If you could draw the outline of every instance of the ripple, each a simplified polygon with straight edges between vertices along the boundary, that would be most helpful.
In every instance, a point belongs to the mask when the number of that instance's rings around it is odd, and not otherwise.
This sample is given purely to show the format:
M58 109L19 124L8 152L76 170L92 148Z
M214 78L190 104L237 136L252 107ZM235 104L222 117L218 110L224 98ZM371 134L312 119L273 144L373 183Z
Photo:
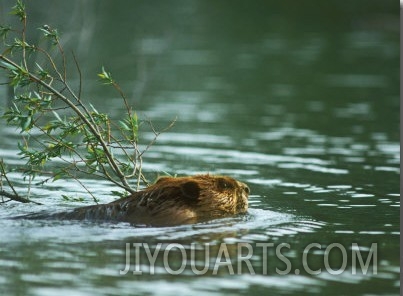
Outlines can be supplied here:
M219 163L236 163L239 165L249 165L253 163L261 165L276 165L281 168L294 169L299 168L317 172L333 174L347 174L349 170L326 167L331 163L317 158L307 157L308 158L284 155L265 154L254 152L246 152L234 150L193 147L175 147L166 145L164 146L155 146L153 151L163 152L165 156L171 154L194 156L195 158L202 159L206 162Z
M328 185L327 188L332 189L349 189L353 187L350 185Z
M295 221L286 223L282 223L274 228L268 229L265 233L269 235L274 237L279 236L295 235L299 233L312 233L316 231L326 225L326 223L317 221L307 220L302 220L298 221Z
M281 180L275 179L248 179L248 182L251 183L263 185L268 185L281 184L282 182Z
M400 173L400 168L394 167L381 166L377 166L376 168L375 166L375 171L380 171L391 172Z
M169 143L188 144L190 143L195 144L199 144L201 143L206 144L206 143L210 144L214 144L218 143L221 145L233 145L233 140L228 136L222 136L207 134L197 134L197 135L189 133L174 133L164 132L158 139L158 143ZM150 134L144 138L151 140L156 136L152 134Z
M303 188L309 187L311 185L307 184L296 183L288 182L282 182L281 185L282 186L288 187Z
M336 230L335 233L338 234L353 234L356 232L349 230Z
M281 168L292 169L304 169L316 172L326 173L333 174L347 174L349 170L344 169L328 168L321 166L310 164L306 165L298 163L284 163L286 164L281 164L277 166Z
M351 196L351 197L356 198L361 198L372 197L376 196L373 194L369 194L357 193L352 195Z
M363 234L376 235L382 235L386 233L387 232L381 231L360 231L359 234Z
M108 240L121 240L127 238L142 238L153 237L160 241L191 238L195 236L201 236L206 235L210 237L224 233L233 233L236 237L237 233L245 235L245 232L251 232L252 236L256 229L264 229L268 235L276 236L278 235L295 234L299 232L312 232L319 227L325 225L320 222L305 220L299 221L299 216L267 210L250 208L247 215L218 219L203 223L170 227L133 227L126 223L95 223L84 221L65 221L43 220L1 220L1 226L3 230L1 240L9 243L25 241L45 241L77 243L82 242L98 242ZM21 228L21 232L12 230ZM31 229L28 233L23 229Z

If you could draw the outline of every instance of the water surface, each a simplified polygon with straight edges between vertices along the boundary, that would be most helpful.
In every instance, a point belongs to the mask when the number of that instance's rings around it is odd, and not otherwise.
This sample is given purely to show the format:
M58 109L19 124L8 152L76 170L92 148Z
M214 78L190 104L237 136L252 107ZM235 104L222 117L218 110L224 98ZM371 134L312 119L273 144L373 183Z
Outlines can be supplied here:
M351 3L328 1L320 6L300 3L256 1L247 4L239 1L187 1L127 2L92 1L68 3L53 1L46 13L43 0L30 9L35 27L41 26L44 19L60 30L67 48L74 50L81 63L85 79L84 94L95 104L117 119L124 113L118 97L103 86L97 87L96 77L101 65L106 65L127 92L140 117L150 119L161 129L177 116L176 126L162 135L144 158L144 168L150 180L163 173L190 175L203 172L229 175L247 183L251 189L250 209L247 215L192 225L163 228L138 228L123 224L99 224L82 222L13 220L14 216L51 209L59 210L92 203L91 197L73 180L54 182L32 189L31 196L44 206L7 202L0 206L0 293L10 295L119 295L173 295L195 293L199 295L263 295L358 295L379 294L398 295L400 286L399 237L400 185L399 104L398 73L399 65L398 10L388 1L355 1ZM12 128L0 125L0 155L11 165L21 164L15 145L19 135ZM353 251L359 249L364 261L373 251L374 242L377 246L376 273L374 256L365 275L359 267L357 274L353 274ZM111 201L111 184L85 178L85 182L103 202ZM330 274L325 265L325 249L332 244L336 244L328 258L330 266L336 271L343 266L342 249L346 251L345 271L340 274ZM224 243L233 266L233 273L227 264L216 265L220 248ZM254 255L250 258L254 275L245 263L238 272L238 258L246 255L250 244ZM308 260L310 270L321 270L320 274L311 274L303 263L304 248L314 243L321 245L310 249ZM197 258L185 261L185 269L178 275L170 274L181 267L184 251L188 259L193 247ZM152 270L145 249L155 252L160 246L161 250ZM167 269L163 251L171 244L178 244L168 252L172 270ZM130 247L131 269L124 275L127 243ZM133 244L141 244L139 267L133 263L136 256ZM21 192L27 190L18 174L11 174ZM67 193L73 198L84 197L84 202L64 201L60 196ZM210 264L205 273L196 276L191 264L202 270L206 262ZM290 261L290 268L276 253L278 246L285 246L279 251ZM140 136L144 146L153 136L146 132ZM265 251L262 244L274 244ZM137 268L142 271L141 275L132 273ZM237 252L241 244L243 253Z

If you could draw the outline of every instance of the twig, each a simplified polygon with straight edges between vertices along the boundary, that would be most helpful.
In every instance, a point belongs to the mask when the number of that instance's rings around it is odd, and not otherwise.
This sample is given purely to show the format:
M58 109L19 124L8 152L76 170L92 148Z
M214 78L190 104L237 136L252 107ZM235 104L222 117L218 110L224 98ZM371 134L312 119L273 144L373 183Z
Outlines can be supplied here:
M15 196L18 196L18 194L14 188L14 187L8 178L5 170L4 163L3 159L0 160L0 164L1 176L3 176L4 177L8 185L9 185Z
M76 57L73 51L72 53L73 57L79 76L79 83L78 98L81 99L82 87L82 75L81 68L80 68Z
M25 198L18 195L13 194L5 191L4 190L0 190L0 195L15 201L23 203L33 203L39 205L41 205L42 204Z
M12 183L8 178L5 171L3 160L0 160L0 166L1 176L4 177L7 183L13 192L14 193L10 193L5 191L1 189L0 192L0 196L3 196L12 200L24 203L34 203L40 205L40 203L36 202L20 196L16 191Z
M66 173L82 186L87 192L87 193L91 195L91 196L95 202L96 203L98 204L98 200L96 198L91 192L79 179L74 176L69 172L66 172Z

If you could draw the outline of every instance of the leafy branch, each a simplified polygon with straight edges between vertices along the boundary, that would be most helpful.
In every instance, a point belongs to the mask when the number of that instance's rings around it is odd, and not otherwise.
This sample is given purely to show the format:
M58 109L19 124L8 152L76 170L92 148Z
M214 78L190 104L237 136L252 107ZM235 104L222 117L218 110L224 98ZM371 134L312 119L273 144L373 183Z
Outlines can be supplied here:
M157 131L150 120L140 121L137 114L130 105L122 89L103 66L98 76L101 83L108 85L116 90L123 103L125 113L122 119L116 122L106 113L101 113L92 105L82 99L82 74L77 59L73 53L73 58L79 77L79 88L76 92L69 82L66 67L67 59L57 30L46 24L39 28L45 39L49 40L51 46L56 49L56 55L34 44L28 43L26 38L27 16L24 5L21 0L17 0L17 4L13 8L11 13L19 18L22 28L18 31L6 25L0 25L0 35L3 39L4 50L0 52L0 68L6 72L9 79L8 84L14 88L15 95L10 108L4 112L2 118L10 125L14 125L20 131L22 142L18 144L19 154L26 162L22 170L31 181L38 175L46 175L47 167L51 167L52 175L43 182L54 181L63 178L73 178L96 200L94 196L79 178L83 175L102 178L130 193L137 191L140 185L148 183L142 172L142 157L156 141L161 132ZM13 200L24 202L29 200L19 196L8 178L3 161L0 161L1 176L13 192L8 194L1 188L0 195ZM155 136L142 151L139 147L139 129L145 123ZM44 62L37 64L33 58L33 53L44 56ZM167 128L173 126L173 121Z

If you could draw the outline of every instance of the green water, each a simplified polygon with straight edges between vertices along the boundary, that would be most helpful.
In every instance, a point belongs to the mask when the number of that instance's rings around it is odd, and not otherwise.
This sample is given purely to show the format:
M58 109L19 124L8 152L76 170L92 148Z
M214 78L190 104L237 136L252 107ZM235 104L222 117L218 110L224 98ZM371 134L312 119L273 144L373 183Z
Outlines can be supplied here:
M399 99L399 13L397 3L390 1L220 1L91 1L82 2L36 1L28 4L34 29L46 23L59 28L68 49L75 51L81 65L85 83L83 93L95 104L117 119L123 112L116 94L97 84L96 75L102 65L108 68L126 91L141 117L151 119L161 129L177 116L176 126L162 135L144 159L144 168L152 179L159 172L183 175L205 172L230 175L248 184L251 189L249 213L245 216L217 220L202 224L164 228L134 228L124 224L96 224L77 222L10 220L12 216L49 209L59 209L81 205L77 202L64 202L60 196L66 192L73 196L85 196L85 191L71 180L56 182L33 190L31 195L46 206L5 203L0 206L0 293L6 295L175 295L183 294L234 295L399 295L400 188ZM14 149L18 136L14 129L0 125L0 156L11 164L20 162ZM98 180L83 180L104 202L110 201L111 186ZM11 3L1 0L3 18ZM156 254L154 265L150 263L147 251ZM201 270L208 264L207 270L198 276L192 268ZM125 273L127 254L130 258L129 270ZM12 178L18 183L21 177L15 173ZM151 139L153 135L145 134L144 141Z

